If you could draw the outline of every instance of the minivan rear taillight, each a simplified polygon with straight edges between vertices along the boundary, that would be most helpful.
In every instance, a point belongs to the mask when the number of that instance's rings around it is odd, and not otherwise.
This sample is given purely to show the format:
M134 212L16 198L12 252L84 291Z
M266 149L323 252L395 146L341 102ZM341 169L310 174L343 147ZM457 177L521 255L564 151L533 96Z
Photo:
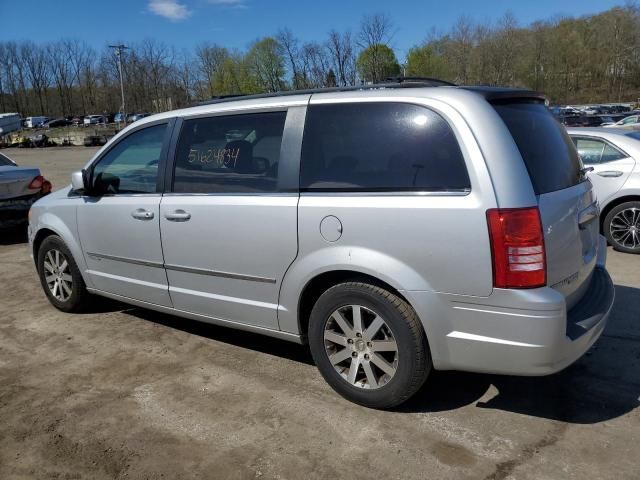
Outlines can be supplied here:
M494 280L494 288L533 288L546 286L546 270L544 240L541 220L539 211L537 207L509 209L488 209L487 216L492 253Z

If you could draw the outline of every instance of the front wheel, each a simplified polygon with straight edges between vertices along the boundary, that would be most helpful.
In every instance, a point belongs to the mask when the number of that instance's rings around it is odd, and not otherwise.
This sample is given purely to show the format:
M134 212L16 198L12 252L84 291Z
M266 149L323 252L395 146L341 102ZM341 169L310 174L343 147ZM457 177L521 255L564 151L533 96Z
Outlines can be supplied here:
M348 400L372 408L390 408L398 405L409 399L424 383L432 367L428 345L423 330L415 312L403 299L380 287L364 283L350 282L337 285L324 292L317 301L311 313L309 327L309 342L313 358L322 375L332 388Z
M89 294L86 290L86 286L79 270L68 248L59 236L51 235L43 241L38 251L37 260L37 268L42 286L50 302L59 310L67 312L79 311L87 306L89 299Z
M623 203L613 208L606 216L604 222L604 233L608 241L614 249L625 253L640 254L640 201L632 201Z

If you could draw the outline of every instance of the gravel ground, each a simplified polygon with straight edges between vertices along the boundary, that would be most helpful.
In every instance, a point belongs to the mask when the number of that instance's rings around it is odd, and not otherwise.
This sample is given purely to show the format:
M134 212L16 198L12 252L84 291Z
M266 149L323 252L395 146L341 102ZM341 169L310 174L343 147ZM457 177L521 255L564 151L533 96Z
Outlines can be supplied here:
M100 300L89 314L63 314L50 306L40 288L22 231L0 232L0 479L227 478L237 479L374 478L423 479L427 478L548 479L640 479L640 258L609 251L608 266L616 284L617 299L612 318L602 338L587 356L560 374L542 378L519 378L448 372L435 372L423 390L408 404L394 412L370 411L339 398L323 381L304 347L273 339L204 324ZM80 168L95 150L87 148L54 148L39 150L3 150L20 164L38 166L57 188L69 183L69 172Z

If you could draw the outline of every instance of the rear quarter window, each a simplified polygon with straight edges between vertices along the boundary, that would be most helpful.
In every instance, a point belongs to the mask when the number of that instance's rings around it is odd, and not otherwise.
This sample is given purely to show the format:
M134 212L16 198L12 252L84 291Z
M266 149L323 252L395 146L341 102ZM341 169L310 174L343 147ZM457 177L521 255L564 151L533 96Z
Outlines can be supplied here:
M564 127L555 120L542 103L534 102L512 102L508 103L495 103L493 106L506 125L514 140L520 152L530 176L535 193L542 194L564 189L571 187L583 181L582 166L575 147Z
M302 191L467 191L471 186L464 159L454 132L444 118L434 111L418 105L392 102L374 103L351 103L324 105L312 105L308 110L303 142L300 184Z

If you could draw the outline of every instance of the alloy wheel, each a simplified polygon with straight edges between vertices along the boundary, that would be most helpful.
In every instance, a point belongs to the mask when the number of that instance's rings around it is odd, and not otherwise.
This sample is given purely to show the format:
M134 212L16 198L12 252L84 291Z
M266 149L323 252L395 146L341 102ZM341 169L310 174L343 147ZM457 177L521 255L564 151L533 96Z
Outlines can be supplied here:
M59 301L64 302L68 300L72 293L72 287L73 285L70 267L68 260L62 252L56 249L52 249L47 252L43 263L45 280L51 294Z
M634 207L623 210L617 213L612 219L609 227L612 239L621 246L626 248L633 249L640 248L640 209Z
M346 305L335 310L326 321L324 331L324 341L325 351L332 365L342 378L355 387L367 389L377 389L388 383L395 375L398 365L398 347L395 337L384 319L378 314L369 308L359 305Z

